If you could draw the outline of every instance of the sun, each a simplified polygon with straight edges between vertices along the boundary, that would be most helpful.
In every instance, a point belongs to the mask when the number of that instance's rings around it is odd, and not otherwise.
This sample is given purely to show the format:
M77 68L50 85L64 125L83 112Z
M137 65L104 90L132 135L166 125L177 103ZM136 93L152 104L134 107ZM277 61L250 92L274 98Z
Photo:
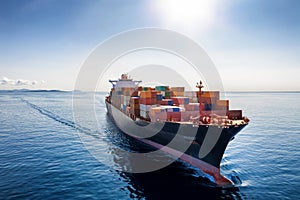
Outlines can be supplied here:
M161 16L160 17L164 22L170 25L174 24L181 25L205 26L209 25L213 21L215 9L215 0L158 0L156 3Z

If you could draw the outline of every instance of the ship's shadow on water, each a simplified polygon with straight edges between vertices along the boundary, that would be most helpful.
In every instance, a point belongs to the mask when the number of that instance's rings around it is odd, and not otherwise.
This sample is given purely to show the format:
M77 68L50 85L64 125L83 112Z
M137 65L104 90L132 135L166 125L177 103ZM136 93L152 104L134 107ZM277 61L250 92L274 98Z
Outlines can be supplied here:
M229 188L223 188L219 187L213 182L211 177L203 173L198 169L190 165L179 160L176 160L175 162L161 169L155 171L144 173L131 173L120 171L118 171L121 177L130 184L125 189L130 191L130 198L163 199L243 199L243 196L237 186ZM109 115L106 115L106 122L109 134L108 137L111 143L117 147L111 150L112 155L119 159L114 159L116 165L123 165L124 158L121 159L117 149L121 148L128 151L143 153L157 150L155 148L129 137L116 127ZM137 165L131 161L130 157L125 159L125 160L132 163L126 163L126 165ZM159 159L166 159L167 156L154 158L155 162L159 162Z
M128 173L120 172L120 174L124 179L128 181L129 185L131 185L126 188L131 192L131 197L137 198L156 199L244 199L238 188L224 189L216 187L210 182L210 180L204 177L196 177L189 173L189 170L185 169L185 166L175 163L169 166L157 171L145 173Z

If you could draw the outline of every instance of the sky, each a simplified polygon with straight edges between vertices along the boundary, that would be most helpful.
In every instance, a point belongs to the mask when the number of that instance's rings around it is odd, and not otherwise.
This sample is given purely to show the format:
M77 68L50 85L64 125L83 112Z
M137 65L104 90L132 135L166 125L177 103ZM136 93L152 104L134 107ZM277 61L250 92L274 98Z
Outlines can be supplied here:
M199 44L213 61L221 77L225 91L300 91L300 1L296 0L201 0L93 0L86 1L80 0L1 0L0 5L0 89L21 89L19 88L73 90L79 72L84 62L95 48L106 39L121 32L144 27L156 27L175 31L185 35Z

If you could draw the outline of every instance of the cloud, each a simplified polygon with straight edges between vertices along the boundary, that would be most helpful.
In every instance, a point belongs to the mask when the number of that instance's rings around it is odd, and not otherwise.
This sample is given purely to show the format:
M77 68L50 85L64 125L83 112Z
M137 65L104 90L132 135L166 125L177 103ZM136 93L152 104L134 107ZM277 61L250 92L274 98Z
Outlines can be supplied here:
M42 80L43 81L32 80L16 79L17 80L6 78L8 77L2 77L0 80L0 85L5 86L40 86L44 84L46 82Z

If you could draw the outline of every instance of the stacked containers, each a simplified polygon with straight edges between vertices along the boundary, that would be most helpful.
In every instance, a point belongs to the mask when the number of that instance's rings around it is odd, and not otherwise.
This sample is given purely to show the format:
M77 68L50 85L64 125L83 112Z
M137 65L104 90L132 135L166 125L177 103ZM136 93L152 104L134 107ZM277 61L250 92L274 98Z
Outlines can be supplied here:
M150 116L151 122L164 121L166 121L167 117L166 109L165 108L161 106L156 106L158 107L152 107L150 110Z
M157 102L158 104L163 105L173 105L173 100L171 99L162 99L162 100Z
M184 89L186 88L182 87L171 87L171 91L173 91L174 96L182 96L180 97L184 96Z
M121 99L121 109L122 111L126 111L126 106L130 105L129 104L129 103L131 96L120 95Z
M198 116L200 115L199 111L200 113L200 103L188 103L190 104L185 104L184 106L185 110L186 111L182 113L182 121L189 121L192 116L193 118ZM201 104L201 110L204 110L204 104Z
M121 100L120 95L119 95L117 90L113 89L115 90L112 90L111 97L111 101L112 105L118 108L119 108L121 104Z
M181 121L181 112L183 111L182 108L181 108L177 106L162 106L166 109L167 115L167 120L170 121Z
M198 94L197 96L198 92L196 91L185 91L184 94L184 96L188 97L190 102L194 103L198 103Z
M227 110L225 111L229 110L229 100L217 100L216 103L215 110Z
M169 86L157 86L156 85L155 90L160 92L164 98L169 98L174 94L170 91Z
M149 114L151 107L151 105L153 105L157 103L157 91L156 91L149 87L143 87L142 91L139 92L140 98L139 102L140 104L140 116L146 119L148 119L150 118Z
M157 91L151 90L149 91L143 91L139 92L140 98L140 104L152 105L157 103Z
M190 104L185 104L184 107L186 111L199 111L200 110L200 103L188 103ZM202 107L202 111L204 108L204 104L201 105Z
M168 91L169 90L169 86L157 86L156 85L155 90L160 91Z
M213 110L215 109L215 105L218 99L219 101L219 99L220 94L219 91L202 91L201 96L201 103L204 103L205 105L205 109L203 110ZM198 97L198 98L200 102L200 97L199 95ZM199 93L198 91L198 96L199 94Z
M136 117L140 116L140 108L139 97L131 97L130 100L130 114L132 114L136 116Z
M151 91L153 89L150 87L142 87L142 90L140 91Z
M111 90L111 101L113 106L120 108L124 112L145 118L146 119L151 119L151 121L163 120L174 121L185 121L190 119L188 118L199 116L200 103L197 104L199 92L193 91L188 91L184 92L184 87L173 87L171 92L168 86L156 86L155 89L150 87L140 87L136 90L133 88L116 88ZM227 115L229 119L242 119L242 110L229 110L229 100L219 100L219 91L203 91L201 97L202 103L201 105L204 115L209 116L213 114L222 116ZM161 106L154 107L153 104L160 104ZM172 96L172 91L176 97L169 98Z
M111 94L111 101L112 105L124 112L127 113L129 113L129 103L131 95L134 93L135 89L130 87L124 87L120 88L116 88L112 89Z
M178 106L183 105L189 104L189 98L187 97L172 97L171 99L173 100L173 104Z
M157 95L156 93L156 101L162 101L163 99L163 98L162 94L158 93Z
M152 106L150 109L150 117L151 121L181 121L181 114L182 110L180 107L176 106Z

